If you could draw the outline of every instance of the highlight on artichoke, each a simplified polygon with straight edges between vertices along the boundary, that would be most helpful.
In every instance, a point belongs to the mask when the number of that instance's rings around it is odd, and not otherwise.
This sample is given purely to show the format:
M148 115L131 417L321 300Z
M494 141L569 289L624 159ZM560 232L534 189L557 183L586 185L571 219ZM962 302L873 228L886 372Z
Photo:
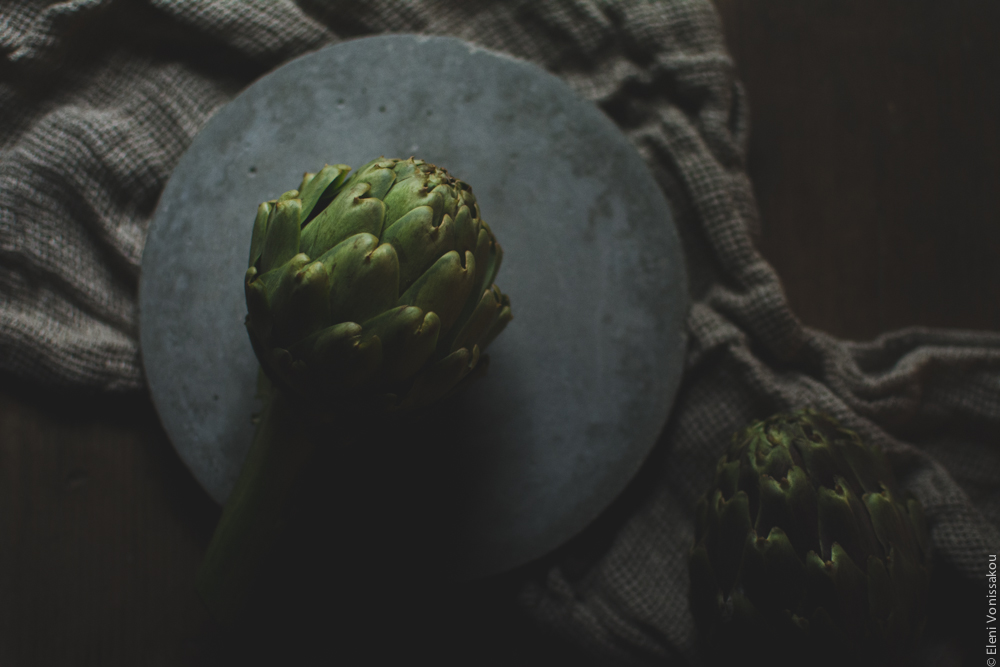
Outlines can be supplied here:
M512 318L509 299L494 284L503 254L468 185L424 160L379 158L359 168L350 178L348 165L327 165L316 173L306 173L299 188L260 204L253 226L245 285L248 334L261 367L260 395L266 400L251 447L198 574L197 589L214 616L224 624L233 625L243 616L287 517L288 505L299 474L317 446L350 446L351 423L371 426L380 417L421 409L452 391L463 380L485 369L484 350Z
M755 422L734 436L730 449L718 462L713 489L697 504L695 544L691 552L691 607L707 648L727 659L757 651L772 664L824 664L896 665L914 645L925 623L929 569L927 530L921 504L900 489L882 452L825 414L806 409Z

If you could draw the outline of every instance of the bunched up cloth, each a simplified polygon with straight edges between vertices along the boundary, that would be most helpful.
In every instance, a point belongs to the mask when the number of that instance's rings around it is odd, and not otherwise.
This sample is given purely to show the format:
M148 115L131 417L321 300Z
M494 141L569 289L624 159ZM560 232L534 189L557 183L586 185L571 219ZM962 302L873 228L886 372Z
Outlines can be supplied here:
M6 3L0 13L0 370L43 385L122 391L144 387L137 335L136 293L145 234L160 193L180 155L213 112L261 75L293 57L344 39L386 32L450 35L536 63L559 76L613 119L640 152L671 204L685 246L692 296L685 378L662 439L636 484L642 487L560 553L542 577L524 581L519 599L522 609L541 627L609 664L696 664L700 655L687 599L687 556L693 540L693 510L732 434L752 419L808 405L825 411L886 450L901 482L922 501L929 521L935 568L971 585L980 582L989 556L1000 552L1000 334L909 328L863 343L843 341L802 325L790 310L777 275L753 245L758 213L746 171L747 108L709 0L332 1L71 0L54 4L44 1Z

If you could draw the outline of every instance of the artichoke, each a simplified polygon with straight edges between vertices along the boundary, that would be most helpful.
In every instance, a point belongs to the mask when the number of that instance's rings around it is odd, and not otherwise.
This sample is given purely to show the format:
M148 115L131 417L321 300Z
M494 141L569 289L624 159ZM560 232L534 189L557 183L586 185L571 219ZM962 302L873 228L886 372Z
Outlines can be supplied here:
M378 158L348 177L347 165L328 165L315 174L306 174L299 189L260 205L254 226L245 283L248 312L246 326L264 373L277 385L320 414L344 410L393 411L424 406L443 396L476 367L482 352L511 319L509 300L493 283L503 252L482 217L470 186L425 161Z
M248 456L221 517L198 576L198 592L219 621L233 626L244 616L291 509L293 492L317 445L350 445L353 423L371 427L377 418L425 407L486 366L482 352L511 319L510 300L493 284L503 252L482 216L470 186L425 161L378 158L351 175L347 165L327 165L316 174L306 173L299 188L260 205L253 227L245 285L248 334L261 367L260 393L265 403Z
M826 415L807 409L755 422L734 436L730 449L717 463L714 488L697 504L695 544L691 552L691 608L708 647L728 660L758 645L772 664L897 664L915 642L925 623L928 582L928 547L927 528L920 503L900 490L882 451Z

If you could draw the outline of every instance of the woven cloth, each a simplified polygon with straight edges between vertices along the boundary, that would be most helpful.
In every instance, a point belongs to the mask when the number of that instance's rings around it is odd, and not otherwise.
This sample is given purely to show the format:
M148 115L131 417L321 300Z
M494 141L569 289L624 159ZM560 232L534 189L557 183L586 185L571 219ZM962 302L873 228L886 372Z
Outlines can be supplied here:
M846 342L803 326L790 310L775 272L755 249L756 206L744 163L748 109L709 0L554 0L419 2L408 0L281 1L75 0L54 4L44 1L4 5L0 30L0 370L40 383L89 389L136 390L144 386L137 339L136 292L145 233L160 192L183 150L214 111L259 76L292 57L343 39L388 31L451 35L534 62L561 77L614 120L642 155L673 207L687 255L692 293L685 380L658 448L636 483L643 486L553 560L542 577L523 583L520 604L540 626L611 664L697 663L696 635L687 603L687 554L692 542L694 502L705 489L732 433L754 418L807 405L824 410L886 449L901 480L922 501L929 519L935 564L970 582L981 581L988 554L1000 551L1000 334L910 328L864 343Z

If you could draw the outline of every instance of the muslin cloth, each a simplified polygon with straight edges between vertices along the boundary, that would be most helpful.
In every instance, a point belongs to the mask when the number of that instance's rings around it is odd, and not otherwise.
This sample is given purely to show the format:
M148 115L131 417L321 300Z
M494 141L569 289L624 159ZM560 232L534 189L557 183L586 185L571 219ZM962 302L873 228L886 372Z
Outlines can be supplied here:
M212 113L260 75L296 56L339 40L376 33L409 32L450 35L533 62L561 77L610 116L638 149L671 203L685 247L692 294L685 379L658 448L623 500L555 559L543 577L525 581L519 598L523 611L542 627L610 664L697 663L697 637L687 602L687 556L692 540L694 503L706 488L732 433L754 418L807 405L826 411L887 450L902 481L922 502L929 518L935 568L954 573L959 582L981 583L989 554L1000 553L1000 334L909 328L862 343L841 340L801 325L790 309L777 276L755 247L756 205L745 167L748 109L709 0L452 0L299 0L73 0L56 2L7 2L0 13L0 370L42 384L117 391L140 390L144 383L137 337L136 293L145 234L160 193L180 155Z

